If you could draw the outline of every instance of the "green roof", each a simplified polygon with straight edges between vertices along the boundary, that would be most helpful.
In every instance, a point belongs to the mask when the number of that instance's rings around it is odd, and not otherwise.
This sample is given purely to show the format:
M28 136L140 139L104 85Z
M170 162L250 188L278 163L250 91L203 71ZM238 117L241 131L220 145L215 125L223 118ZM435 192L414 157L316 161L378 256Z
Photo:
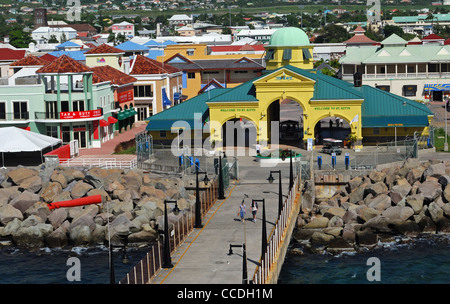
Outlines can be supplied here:
M402 38L394 33L387 38L382 41L381 42L382 45L397 45L401 44L402 45L406 45L407 43L407 41Z
M281 28L275 31L272 35L269 41L269 46L302 46L310 44L309 38L305 32L299 28L295 27L288 27L284 28Z
M150 131L171 130L172 125L177 121L187 121L193 131L195 127L202 127L209 115L209 109L206 103L209 99L226 92L231 89L216 88L201 94L163 111L145 119L148 123L146 130ZM200 113L202 118L202 124L195 123L194 116L195 113Z
M361 111L362 119L362 126L366 128L369 127L387 127L393 124L400 124L406 127L423 127L428 125L428 116L434 116L433 112L425 105L421 103L375 88L365 85L356 89L362 92L364 96L364 100Z

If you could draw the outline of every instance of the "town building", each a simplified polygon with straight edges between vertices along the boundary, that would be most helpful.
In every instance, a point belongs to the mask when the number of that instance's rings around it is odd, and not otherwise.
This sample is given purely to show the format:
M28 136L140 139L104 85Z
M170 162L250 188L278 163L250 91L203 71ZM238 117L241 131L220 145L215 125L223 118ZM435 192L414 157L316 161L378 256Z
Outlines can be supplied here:
M354 148L360 148L364 145L374 144L379 141L388 141L410 135L427 136L433 114L425 105L397 95L362 84L357 77L353 84L333 77L327 76L312 68L312 47L304 32L298 28L282 28L273 34L266 48L266 69L261 75L232 88L215 88L185 101L182 105L176 106L169 110L172 117L194 117L193 123L203 127L202 133L208 133L210 144L219 150L228 145L236 145L236 138L230 143L225 122L233 122L235 134L242 134L245 146L252 148L258 143L265 149L269 143L277 143L278 134L273 134L272 123L279 124L282 119L281 107L287 101L293 101L299 104L298 121L302 129L300 141L308 149L320 142L326 132L330 132L333 128L321 128L322 119L338 117L347 123L346 134L341 134L355 139ZM161 134L178 133L167 113L163 112L148 118L147 130L153 135L161 140ZM188 125L184 125L184 134Z
M55 38L59 43L63 42L67 40L75 39L77 36L77 31L70 27L56 27L42 26L32 31L31 35L33 40L35 40L37 44L46 43L52 38Z
M381 42L381 47L377 46L372 46L353 48L351 47L347 48L346 55L340 59L342 76L342 79L353 83L354 73L361 73L363 84L378 88L411 99L424 101L428 100L437 101L444 101L446 97L450 95L450 83L446 80L450 75L450 46L442 45L439 42L420 45L410 44L399 36L394 34Z
M111 28L112 33L116 36L120 34L124 36L128 39L130 39L134 37L135 35L135 28L134 24L124 21L123 22L115 24L112 25Z

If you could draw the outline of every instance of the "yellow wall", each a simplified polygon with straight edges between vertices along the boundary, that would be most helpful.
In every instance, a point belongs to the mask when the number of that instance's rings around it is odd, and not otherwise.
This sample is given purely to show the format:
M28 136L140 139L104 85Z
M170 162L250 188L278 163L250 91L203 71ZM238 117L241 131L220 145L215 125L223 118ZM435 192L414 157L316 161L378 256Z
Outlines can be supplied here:
M208 103L210 114L210 127L211 139L218 143L222 142L221 126L228 120L233 119L245 118L253 122L258 131L257 138L257 142L269 142L273 141L270 134L270 117L269 106L274 102L279 102L285 99L295 100L302 106L304 115L303 119L305 132L303 135L305 142L309 138L314 139L314 127L321 119L332 116L340 117L349 122L357 115L361 116L361 105L364 100L334 100L310 101L314 93L314 81L287 69L281 69L276 72L261 78L254 82L258 102L220 102ZM361 119L356 123L352 124L351 133L357 136L359 146L362 139L361 128Z
M124 65L120 66L118 62L120 56L121 58L122 56L123 55L111 54L94 54L90 55L86 55L86 65L90 67L99 67L108 65L121 71L124 72ZM104 59L104 62L100 62L98 61L103 61L101 60Z
M248 57L246 58L254 59L263 58L264 54L241 54L219 55L207 55L207 44L178 44L176 45L168 45L164 50L164 56L158 56L157 59L159 62L164 61L179 53L183 56L189 59L195 60L206 59L239 59L243 57ZM187 51L193 49L194 49L194 53L192 55L188 55Z
M312 69L314 60L313 61L313 56L312 52L313 50L313 46L309 46L295 47L289 46L291 47L277 47L274 56L273 60L266 61L266 70L273 70L281 67L287 65L291 65L299 68L306 69ZM292 53L291 60L283 60L283 53L284 49L291 49ZM311 59L303 59L303 48L307 48L311 55ZM274 47L266 46L266 49L274 49Z

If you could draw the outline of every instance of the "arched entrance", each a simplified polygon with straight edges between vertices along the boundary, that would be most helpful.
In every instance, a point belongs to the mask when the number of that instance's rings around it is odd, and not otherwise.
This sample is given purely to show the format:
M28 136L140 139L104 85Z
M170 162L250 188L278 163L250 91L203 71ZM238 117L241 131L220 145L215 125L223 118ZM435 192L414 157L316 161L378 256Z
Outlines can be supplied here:
M286 98L281 101L277 100L273 101L268 107L267 111L268 117L268 125L272 126L273 121L279 123L279 135L278 140L274 138L271 138L271 143L273 144L288 145L302 148L303 144L303 107L296 101L290 98Z
M315 142L316 145L323 145L323 138L331 138L335 139L342 140L342 142L346 141L351 133L351 127L348 121L342 117L336 116L332 116L323 118L317 122L314 128L314 132Z
M222 143L223 147L246 148L255 148L257 141L257 130L255 124L250 120L246 118L242 117L227 120L222 126L221 131Z

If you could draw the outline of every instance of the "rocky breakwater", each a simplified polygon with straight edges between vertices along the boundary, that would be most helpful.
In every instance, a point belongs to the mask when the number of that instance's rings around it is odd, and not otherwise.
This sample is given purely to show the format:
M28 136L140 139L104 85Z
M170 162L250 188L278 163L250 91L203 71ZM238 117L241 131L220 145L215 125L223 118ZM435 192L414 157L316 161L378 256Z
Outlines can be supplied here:
M120 169L105 169L95 168L87 169L58 167L54 168L42 168L19 167L8 170L0 170L0 237L3 244L30 247L58 247L102 244L109 240L108 223L112 242L122 242L125 234L127 244L136 244L151 243L158 238L158 227L163 221L164 199L178 200L178 206L182 210L191 208L194 202L194 196L187 192L178 178L151 177L140 170ZM99 204L49 210L48 203L71 200L91 195L101 195L103 203ZM168 221L172 222L177 220L175 215L170 214Z
M398 237L411 238L428 234L445 234L450 233L450 162L435 160L420 162L416 159L409 159L401 166L394 166L378 171L373 171L369 174L351 179L344 191L337 192L329 199L315 202L311 210L306 210L298 216L297 229L294 234L294 239L309 248L335 252L377 247L380 241L388 241Z

